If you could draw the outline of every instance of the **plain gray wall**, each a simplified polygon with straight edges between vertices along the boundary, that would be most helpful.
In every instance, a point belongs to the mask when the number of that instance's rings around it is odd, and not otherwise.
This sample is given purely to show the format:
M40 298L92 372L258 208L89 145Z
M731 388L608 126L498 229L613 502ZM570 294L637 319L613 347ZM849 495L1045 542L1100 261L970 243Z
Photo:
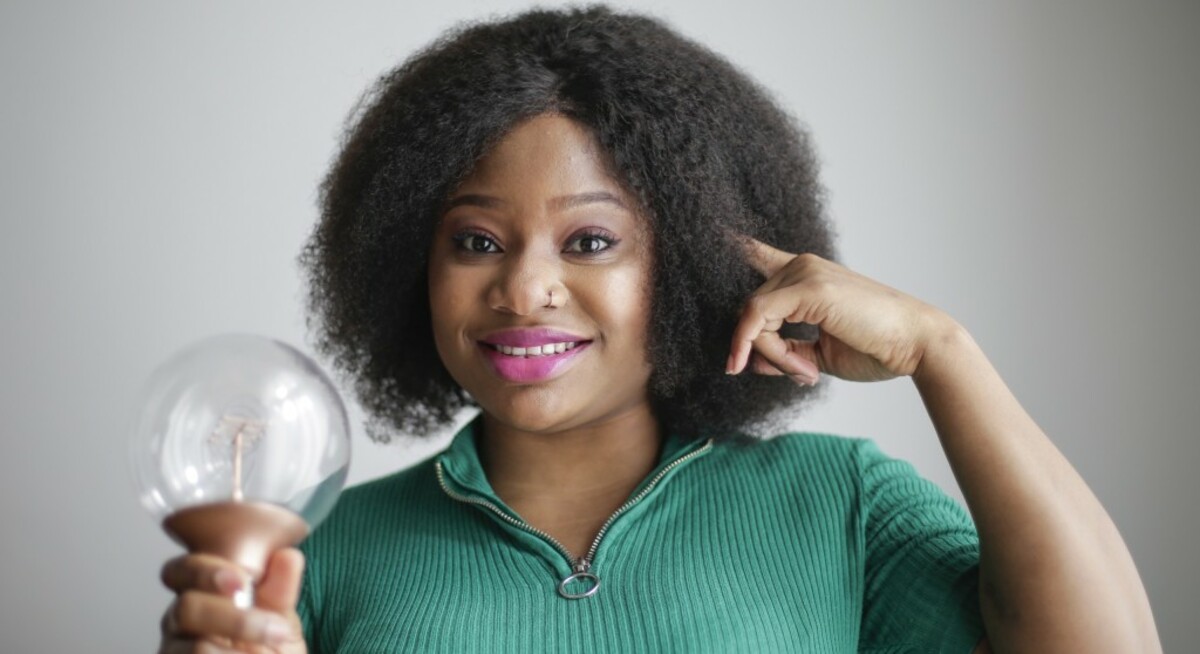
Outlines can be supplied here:
M973 332L1024 404L1090 483L1121 529L1140 567L1168 651L1185 651L1193 645L1196 563L1200 402L1198 324L1200 165L1200 12L1194 3L890 3L700 2L667 0L641 5L725 55L763 82L814 133L846 264L945 309ZM153 651L167 594L157 583L159 565L177 551L137 504L126 468L126 432L138 388L153 367L178 348L210 333L250 330L306 345L301 285L294 259L315 218L315 187L332 155L344 117L367 84L456 21L523 6L444 0L435 3L365 2L303 6L290 2L4 3L0 8L0 413L5 419L0 460L0 650L6 652ZM871 385L831 383L826 400L796 426L871 437L958 495L936 439L909 381ZM353 482L392 471L441 447L443 441L376 446L365 440L356 408Z

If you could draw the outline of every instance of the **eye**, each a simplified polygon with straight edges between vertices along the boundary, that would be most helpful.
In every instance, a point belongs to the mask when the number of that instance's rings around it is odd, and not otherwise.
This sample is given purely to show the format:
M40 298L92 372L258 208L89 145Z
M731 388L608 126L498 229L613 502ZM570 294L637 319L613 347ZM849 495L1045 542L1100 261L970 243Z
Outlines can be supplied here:
M572 240L566 251L575 253L588 254L595 254L606 250L616 245L619 241L614 235L603 230L589 230L579 235Z
M501 252L495 241L489 236L485 234L473 231L466 231L455 235L452 237L458 248L473 254L487 254Z

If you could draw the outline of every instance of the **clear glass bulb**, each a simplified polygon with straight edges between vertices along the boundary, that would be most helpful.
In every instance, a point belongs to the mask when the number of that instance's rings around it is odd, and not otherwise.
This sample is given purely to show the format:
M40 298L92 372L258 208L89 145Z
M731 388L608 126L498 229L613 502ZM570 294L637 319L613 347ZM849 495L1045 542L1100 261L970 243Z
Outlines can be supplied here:
M257 581L272 550L298 543L329 514L346 480L350 456L349 426L345 408L333 384L313 361L291 346L262 336L235 334L210 337L177 353L153 372L145 388L130 440L131 467L141 501L173 538L191 550L216 554L239 563ZM253 601L248 593L236 599L244 606Z

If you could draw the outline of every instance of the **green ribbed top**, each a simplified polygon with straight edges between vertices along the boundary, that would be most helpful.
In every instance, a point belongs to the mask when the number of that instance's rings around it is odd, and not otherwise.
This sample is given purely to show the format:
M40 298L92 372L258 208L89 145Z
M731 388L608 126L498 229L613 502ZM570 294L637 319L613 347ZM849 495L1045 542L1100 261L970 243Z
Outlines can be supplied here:
M601 580L594 595L567 600L558 593L560 581L572 573L573 564L557 544L522 527L519 517L494 494L482 469L475 445L476 420L457 434L445 452L400 472L347 490L328 519L302 546L308 560L299 609L311 653L385 652L970 652L983 634L978 602L978 539L967 512L906 463L884 456L871 441L797 432L752 444L691 442L672 437L664 445L659 465L630 497L635 500L608 525L588 569ZM587 591L590 581L569 583L568 591Z

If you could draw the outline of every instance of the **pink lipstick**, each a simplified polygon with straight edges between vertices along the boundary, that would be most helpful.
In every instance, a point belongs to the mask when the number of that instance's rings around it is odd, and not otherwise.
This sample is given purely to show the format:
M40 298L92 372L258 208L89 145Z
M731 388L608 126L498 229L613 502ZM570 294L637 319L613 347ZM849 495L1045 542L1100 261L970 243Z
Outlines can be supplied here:
M591 341L570 333L546 328L518 329L492 333L478 343L497 375L506 380L519 383L533 383L546 380L562 372L578 359L580 354L590 346Z

